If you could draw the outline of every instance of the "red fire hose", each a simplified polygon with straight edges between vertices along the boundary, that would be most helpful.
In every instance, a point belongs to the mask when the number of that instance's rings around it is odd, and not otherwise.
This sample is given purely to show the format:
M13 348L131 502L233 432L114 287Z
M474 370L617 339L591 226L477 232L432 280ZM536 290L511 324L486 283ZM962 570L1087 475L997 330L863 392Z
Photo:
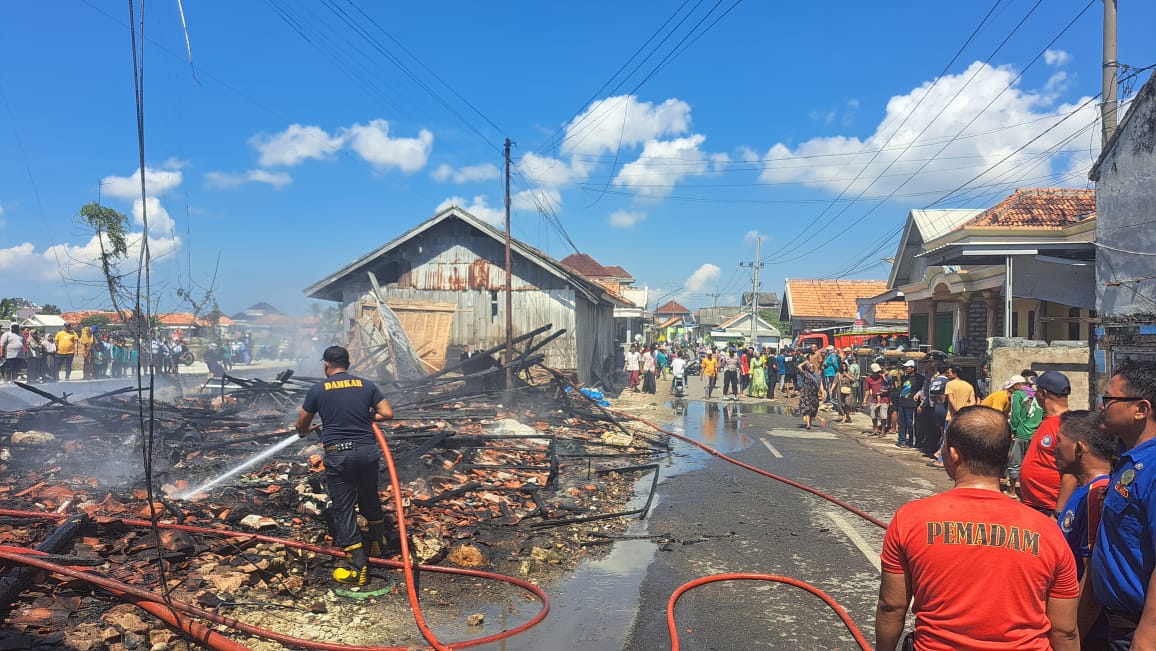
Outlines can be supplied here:
M758 580L782 583L803 589L817 596L835 611L863 651L870 651L871 647L860 629L856 626L847 613L834 599L818 588L800 580L777 575L738 573L732 573L701 577L679 587L669 599L667 613L667 623L673 651L680 649L674 613L675 604L686 591L709 583L736 580ZM640 417L616 410L606 409L620 416L643 423L655 430L696 446L717 457L735 465L815 495L853 513L877 526L886 529L887 524L863 511L818 490L740 461L689 437L665 429Z
M170 613L174 610L255 636L292 646L321 651L406 651L413 647L360 646L309 640L284 634L268 629L247 624L180 601L172 600L167 603L162 595L142 590L107 577L30 557L29 550L19 554L0 551L0 559L29 565L89 582L123 596L142 602L149 602ZM416 565L419 570L503 581L518 586L533 594L542 601L543 607L537 615L520 626L488 636L441 646L446 649L460 649L492 643L514 636L536 625L546 617L549 609L549 598L539 587L518 578L479 570L438 566ZM158 522L156 526L163 529L172 529L192 533L251 539L333 556L345 556L341 550L270 536L172 523ZM0 516L45 519L62 519L68 516L53 513L0 509ZM146 520L122 518L97 519L104 523L116 522L133 527L151 527L152 523ZM221 651L238 651L245 647L227 646L221 634L215 634L210 638L224 646L215 646L207 640L203 640L205 644ZM403 562L383 559L369 558L371 564L395 568L404 568ZM407 574L407 584L412 586L412 573L415 566L410 566ZM411 587L411 604L416 596ZM415 617L421 613L415 605Z
M644 424L655 430L696 446L712 455L738 466L769 478L810 493L830 502L856 515L881 528L886 529L888 525L882 521L853 506L825 493L813 488L740 461L689 437L667 430L643 418L612 409L606 409L615 414Z
M399 482L391 453L380 428L375 424L374 429L389 470L402 550L402 561L369 558L371 564L402 569L405 573L407 592L416 623L424 638L437 650L459 649L486 644L514 636L541 622L549 612L549 599L543 591L531 583L512 577L476 570L414 564L411 559ZM423 617L414 581L414 569L505 581L531 592L542 601L543 607L535 617L518 627L486 637L450 644L440 642ZM222 651L249 651L243 647L206 627L179 615L178 611L256 636L293 646L322 651L399 651L411 647L371 647L305 640L241 622L179 601L165 601L162 595L138 589L115 580L32 557L34 550L22 550L17 554L10 548L1 548L0 558L37 567L90 582L142 607L212 648ZM686 591L709 583L737 580L773 581L797 587L817 596L833 609L848 629L862 650L871 650L867 640L842 607L823 591L803 581L779 575L743 573L731 573L702 577L680 586L671 596L668 603L667 621L672 648L676 651L680 648L674 616L675 604ZM888 525L863 511L818 490L740 461L689 437L665 429L638 416L608 409L612 413L644 424L658 431L693 445L730 463L820 497L882 528ZM344 556L340 550L264 535L170 523L158 522L157 527L195 533L253 539L334 556ZM2 516L50 519L63 519L66 515L1 509ZM150 521L124 518L109 518L97 521L117 522L136 527L152 527Z
M740 573L728 573L698 578L679 587L671 596L668 602L667 621L672 651L679 651L680 647L677 628L673 615L676 603L683 594L691 589L710 583L737 580L749 580L768 581L782 583L803 589L817 596L827 604L841 619L863 651L870 651L871 647L863 634L853 622L847 612L831 597L821 590L803 581L784 576L764 574Z

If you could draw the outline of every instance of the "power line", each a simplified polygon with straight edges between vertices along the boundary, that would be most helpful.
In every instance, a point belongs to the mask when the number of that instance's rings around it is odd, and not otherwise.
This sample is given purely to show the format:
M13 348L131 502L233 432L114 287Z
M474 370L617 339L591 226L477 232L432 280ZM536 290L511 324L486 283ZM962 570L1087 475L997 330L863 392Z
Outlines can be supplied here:
M899 133L926 99L931 96L932 92L941 81L998 7L1002 0L996 0L992 6L965 41L957 50L951 59L937 76L928 90L920 96L916 103L882 145L865 165L861 167L855 178L844 187L833 201L811 222L786 243L768 256L769 259L777 256L790 249L792 245L809 232L813 226L821 222L823 218L839 199L843 197L866 171L882 151ZM1028 13L1029 17L1043 0L1037 0L1036 4ZM1013 29L1012 34L1018 30L1023 21ZM824 225L816 234L825 230ZM929 124L939 117L938 113Z
M1090 0L1088 4L1054 37L1048 43L1004 88L1004 89L989 101L988 104L971 118L958 133L961 133L972 125L983 113L987 111L1003 93L1015 85L1018 81L1044 54L1049 49L1060 39L1091 6L1097 0ZM888 197L873 206L857 219L852 222L847 228L852 228L860 223L882 205L888 199L894 195L921 172L926 168L930 161L924 163L906 180L889 193ZM1064 122L1079 111L1079 107L1076 110L1029 141L1012 153L1002 159L997 165L1001 164L1013 155L1018 153L1044 135ZM942 145L936 155L945 150L955 140L952 139ZM802 255L806 255L813 252L822 246L822 244L818 245ZM988 168L988 172L995 167L995 166ZM826 227L817 231L822 232ZM841 215L846 209L838 213ZM1003 42L999 47L1002 48ZM981 175L986 173L985 170ZM1008 40L1005 39L1004 44ZM942 109L939 114L942 114ZM1019 26L1017 25L1017 31Z

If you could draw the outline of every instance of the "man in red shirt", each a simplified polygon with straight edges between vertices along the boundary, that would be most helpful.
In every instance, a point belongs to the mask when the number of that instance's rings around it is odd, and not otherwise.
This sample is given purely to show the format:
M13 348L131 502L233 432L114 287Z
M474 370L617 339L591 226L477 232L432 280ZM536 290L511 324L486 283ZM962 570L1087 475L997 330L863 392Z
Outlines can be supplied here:
M1048 371L1037 377L1035 399L1043 409L1045 416L1033 436L1022 462L1020 472L1020 484L1021 502L1054 518L1058 507L1064 505L1079 483L1073 474L1061 474L1056 465L1056 448L1061 414L1068 412L1068 396L1071 390L1070 382L1064 374L1057 371Z
M876 615L876 649L890 651L899 643L909 602L916 619L914 647L918 651L946 651L969 648L998 648L1039 651L1080 649L1076 621L1079 589L1074 560L1060 529L1049 519L1000 493L1000 482L1012 442L1005 417L995 409L973 405L960 410L945 433L944 464L955 489L906 504L897 511L886 532L881 556L882 576Z

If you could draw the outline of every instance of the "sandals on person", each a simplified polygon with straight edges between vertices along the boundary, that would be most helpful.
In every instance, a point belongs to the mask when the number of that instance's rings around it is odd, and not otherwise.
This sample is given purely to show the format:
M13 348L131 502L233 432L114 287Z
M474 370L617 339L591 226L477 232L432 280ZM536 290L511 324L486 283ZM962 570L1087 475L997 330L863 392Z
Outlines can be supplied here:
M945 467L943 463L937 460L933 460L926 463L927 467L937 468L941 469Z

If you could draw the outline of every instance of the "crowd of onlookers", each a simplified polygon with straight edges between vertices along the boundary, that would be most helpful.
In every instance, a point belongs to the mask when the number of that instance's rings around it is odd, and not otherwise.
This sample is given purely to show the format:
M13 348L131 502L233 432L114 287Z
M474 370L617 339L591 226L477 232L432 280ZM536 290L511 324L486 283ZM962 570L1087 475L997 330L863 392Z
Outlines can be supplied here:
M37 328L23 327L13 323L8 331L0 335L0 348L3 352L3 362L0 366L0 382L24 381L31 384L61 381L84 380L135 376L138 367L154 374L177 374L181 366L191 364L193 360L192 352L180 331L168 336L157 335L146 341L138 348L131 339L120 333L104 331L97 325L75 327L69 322L53 335L44 335ZM254 348L246 335L240 338L206 346L204 351L205 361L224 372L237 364L251 364ZM283 340L277 346L265 346L265 356L281 358L289 354L289 340Z

